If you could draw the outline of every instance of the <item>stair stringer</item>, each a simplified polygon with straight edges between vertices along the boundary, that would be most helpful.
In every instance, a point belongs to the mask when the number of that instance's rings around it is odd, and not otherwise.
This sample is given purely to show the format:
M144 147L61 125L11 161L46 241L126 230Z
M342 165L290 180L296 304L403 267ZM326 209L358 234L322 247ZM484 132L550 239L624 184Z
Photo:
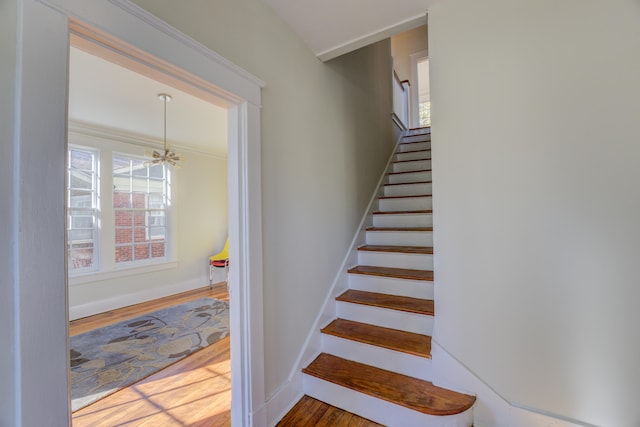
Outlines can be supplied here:
M431 352L432 356L433 384L445 388L462 393L477 395L473 413L473 427L538 427L542 426L563 427L598 427L588 423L569 419L560 415L548 413L538 409L521 406L517 403L509 401L494 390L470 369L458 360L437 342L436 337L432 337L432 345Z
M378 198L383 195L384 185L387 175L391 171L393 162L400 143L408 131L402 131L398 137L394 145L386 165L383 170L349 248L337 273L318 314L310 330L299 354L286 381L266 398L264 406L267 419L267 425L273 427L284 417L303 395L303 375L302 370L321 353L322 335L320 330L336 318L336 305L335 298L348 289L348 269L353 265L357 265L358 255L358 247L366 243L366 227L373 222L373 213L376 207Z

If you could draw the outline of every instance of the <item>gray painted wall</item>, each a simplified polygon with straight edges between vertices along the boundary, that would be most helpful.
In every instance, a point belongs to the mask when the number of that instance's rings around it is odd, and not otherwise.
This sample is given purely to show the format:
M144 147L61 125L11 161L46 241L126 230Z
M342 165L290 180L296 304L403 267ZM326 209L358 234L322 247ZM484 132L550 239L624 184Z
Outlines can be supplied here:
M436 340L488 384L511 402L601 426L640 426L640 410L636 402L640 389L640 358L638 262L640 255L640 160L640 3L636 0L612 0L605 4L596 0L517 0L461 0L436 3L429 11L433 120L433 165L436 262Z
M390 48L388 40L326 64L321 63L281 19L263 2L256 0L189 1L178 4L168 0L135 0L138 4L266 82L263 92L262 129L264 288L265 387L267 397L286 381L345 254L392 148L391 123Z

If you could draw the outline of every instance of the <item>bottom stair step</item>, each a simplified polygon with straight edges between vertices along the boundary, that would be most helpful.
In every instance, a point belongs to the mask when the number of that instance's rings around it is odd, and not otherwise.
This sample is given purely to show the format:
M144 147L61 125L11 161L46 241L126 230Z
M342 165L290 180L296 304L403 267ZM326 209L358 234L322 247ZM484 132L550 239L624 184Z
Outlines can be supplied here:
M283 418L277 425L277 427L300 427L304 426L349 427L384 427L382 425L358 416L305 395L296 404Z
M340 358L323 352L302 372L321 379L407 408L424 414L442 416L461 414L471 408L475 401L475 397L459 393L438 387L429 382Z

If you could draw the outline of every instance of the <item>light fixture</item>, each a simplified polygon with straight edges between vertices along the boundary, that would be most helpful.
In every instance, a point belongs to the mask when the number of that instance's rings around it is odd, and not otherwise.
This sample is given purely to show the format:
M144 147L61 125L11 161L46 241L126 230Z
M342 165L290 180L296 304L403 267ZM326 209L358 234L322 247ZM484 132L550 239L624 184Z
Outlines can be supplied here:
M164 110L164 119L163 142L163 151L161 152L154 150L152 154L153 159L147 163L149 166L159 164L166 163L172 166L176 166L176 162L180 160L180 158L176 153L172 151L167 148L166 133L167 118L166 120L167 103L171 101L172 99L171 95L164 93L159 93L158 98L163 102Z

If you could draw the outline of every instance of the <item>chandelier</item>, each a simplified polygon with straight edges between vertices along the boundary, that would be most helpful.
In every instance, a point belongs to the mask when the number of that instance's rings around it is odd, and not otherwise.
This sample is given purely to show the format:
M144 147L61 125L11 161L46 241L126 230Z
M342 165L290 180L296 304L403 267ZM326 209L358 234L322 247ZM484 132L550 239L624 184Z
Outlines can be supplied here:
M176 163L181 158L174 152L167 148L166 134L167 114L167 103L171 101L172 99L171 95L163 93L159 93L158 98L163 102L164 110L164 118L163 141L163 151L161 152L154 150L152 154L153 159L146 163L150 166L165 163L175 167Z

